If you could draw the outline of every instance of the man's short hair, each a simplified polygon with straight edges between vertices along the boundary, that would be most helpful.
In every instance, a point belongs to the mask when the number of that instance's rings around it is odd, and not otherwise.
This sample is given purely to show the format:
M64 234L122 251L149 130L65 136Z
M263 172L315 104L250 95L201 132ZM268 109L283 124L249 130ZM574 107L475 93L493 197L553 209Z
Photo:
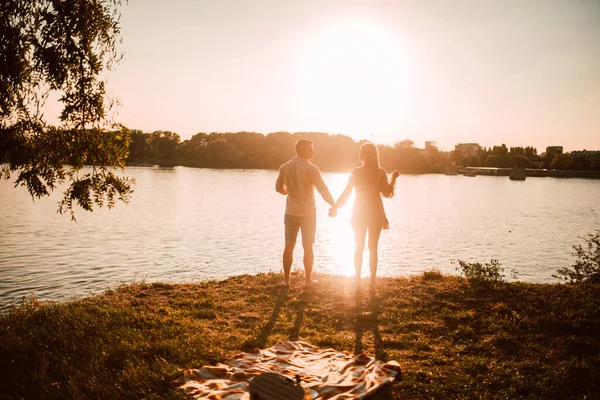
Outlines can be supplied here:
M298 155L305 152L307 150L311 147L313 142L309 139L300 139L296 142L295 147L297 156Z

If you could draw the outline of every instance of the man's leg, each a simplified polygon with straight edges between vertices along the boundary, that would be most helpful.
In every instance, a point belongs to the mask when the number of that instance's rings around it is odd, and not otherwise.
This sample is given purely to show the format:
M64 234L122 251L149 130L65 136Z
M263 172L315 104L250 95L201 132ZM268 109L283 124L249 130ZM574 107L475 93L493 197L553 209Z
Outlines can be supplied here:
M285 231L285 246L283 254L284 285L289 286L290 281L290 277L291 267L293 263L293 253L295 246L298 233L300 226L298 219L296 217L286 214L284 219Z
M302 241L304 253L303 260L305 271L306 286L312 284L312 276L314 260L314 251L313 246L315 241L316 229L316 215L308 216L302 218L301 230L302 232Z
M309 285L312 283L312 274L314 259L314 254L313 243L303 243L304 256L303 259L305 271L306 284Z
M291 267L293 263L293 253L295 246L296 242L287 242L284 249L283 256L284 283L285 286L289 286L290 278Z

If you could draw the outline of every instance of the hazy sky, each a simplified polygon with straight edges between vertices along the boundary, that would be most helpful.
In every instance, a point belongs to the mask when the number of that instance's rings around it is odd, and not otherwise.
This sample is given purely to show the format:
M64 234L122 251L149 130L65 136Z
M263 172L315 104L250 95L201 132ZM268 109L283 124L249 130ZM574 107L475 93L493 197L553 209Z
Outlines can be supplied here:
M505 143L509 146L532 145L543 151L547 145L564 145L565 150L600 149L600 0L450 0L446 1L210 0L131 0L122 9L123 61L109 77L109 93L118 96L122 103L117 119L129 127L146 131L171 130L186 139L198 132L233 132L316 131L345 134L356 139L367 138L386 145L410 138L421 148L424 140L435 140L442 149L451 149L458 142L477 142L484 146Z

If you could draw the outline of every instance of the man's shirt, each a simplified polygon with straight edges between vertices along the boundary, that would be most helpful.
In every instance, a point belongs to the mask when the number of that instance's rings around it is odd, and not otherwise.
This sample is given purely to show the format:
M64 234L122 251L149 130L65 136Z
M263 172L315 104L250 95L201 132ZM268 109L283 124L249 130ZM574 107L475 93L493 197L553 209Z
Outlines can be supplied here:
M276 190L279 191L284 184L287 190L286 207L285 213L294 216L308 216L315 215L316 211L314 195L314 188L317 188L324 200L333 205L334 200L322 178L319 168L308 160L304 158L296 156L281 166L279 172L276 184Z

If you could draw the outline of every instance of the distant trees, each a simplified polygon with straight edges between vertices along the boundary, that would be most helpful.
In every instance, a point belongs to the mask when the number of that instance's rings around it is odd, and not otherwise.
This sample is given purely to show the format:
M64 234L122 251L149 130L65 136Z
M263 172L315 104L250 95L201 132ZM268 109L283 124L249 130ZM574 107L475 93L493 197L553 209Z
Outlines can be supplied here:
M488 167L495 167L497 168L501 166L501 159L499 155L491 154L486 157L485 166Z
M134 130L131 135L128 163L154 163L162 165L178 165L208 168L265 169L275 169L295 155L294 144L300 138L312 139L316 151L313 162L323 170L337 172L348 171L358 165L358 152L361 144L344 135L333 135L317 132L290 133L286 132L277 132L266 135L252 132L224 133L197 133L187 140L181 141L177 134L165 131L146 133ZM393 146L379 146L380 155L382 166L388 170L396 169L403 173L419 173L442 172L450 156L435 149L425 150L414 148L411 140L405 140Z
M515 155L517 156L512 156L510 160L511 165L515 167L529 168L531 165L531 163L527 157L523 155Z
M566 154L558 153L547 159L538 156L536 149L530 146L524 147L512 147L508 148L505 144L501 145L482 149L478 154L467 157L463 156L460 152L453 152L451 159L458 165L465 167L483 167L510 168L514 167L533 168L539 167L544 168L564 170L600 170L600 162L594 162L580 155L581 151L575 154L565 153Z
M275 169L295 155L294 144L300 138L312 139L316 151L313 162L324 171L341 172L350 170L359 164L358 157L359 146L364 142L356 142L348 136L338 134L334 135L318 132L302 132L298 133L276 132L265 135L253 132L221 133L197 133L187 140L181 141L178 134L168 131L156 131L148 134L134 129L130 134L129 154L128 163L151 163L169 166L180 165L184 166L209 168L262 169ZM446 164L451 163L465 167L496 167L505 168L518 167L529 168L540 163L536 149L532 147L508 147L504 144L483 149L477 153L466 156L459 152L442 152L434 147L423 149L415 148L413 141L406 139L391 146L378 145L382 167L388 170L395 169L404 174L439 173L444 171ZM591 168L590 162L583 157L573 158L566 154L558 154L546 167L557 169L566 169Z
M147 143L150 149L152 156L159 160L162 164L169 163L175 163L177 159L177 147L180 141L180 138L178 134L168 131L154 131L147 139Z
M550 164L550 169L566 170L571 163L571 157L567 154L555 154L555 155Z

